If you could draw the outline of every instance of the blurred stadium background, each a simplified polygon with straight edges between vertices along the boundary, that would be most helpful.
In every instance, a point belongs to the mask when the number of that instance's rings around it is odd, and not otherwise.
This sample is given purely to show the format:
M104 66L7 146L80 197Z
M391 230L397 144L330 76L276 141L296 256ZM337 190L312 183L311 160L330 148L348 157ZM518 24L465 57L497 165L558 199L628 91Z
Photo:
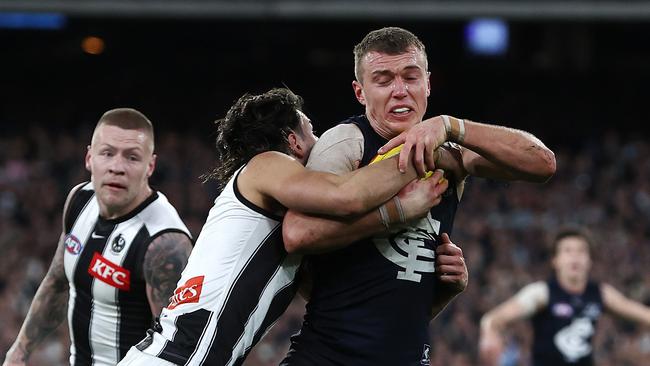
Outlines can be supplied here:
M403 26L418 35L428 49L432 86L428 116L442 113L521 128L536 134L557 154L558 172L547 185L508 184L472 178L461 204L452 239L463 247L470 273L470 287L432 325L432 365L476 365L478 321L482 313L530 281L550 275L545 243L559 224L580 223L594 231L599 243L593 277L609 282L637 300L650 304L650 146L646 127L650 76L650 1L578 1L330 1L88 0L0 0L0 341L0 359L14 340L36 289L49 265L60 229L61 208L68 188L88 177L82 161L95 122L106 109L122 106L136 107L152 119L156 128L158 164L152 185L169 196L196 236L216 195L212 184L201 184L198 177L213 165L213 123L239 95L285 84L303 96L319 134L345 116L363 112L352 95L353 64L352 47L370 30L389 25ZM607 317L601 321L596 342L598 366L650 365L650 331ZM247 366L277 365L286 350L289 337L299 327L303 308L298 300L248 358ZM68 329L61 327L32 358L30 365L66 365ZM526 365L532 332L525 322L511 328L504 365Z

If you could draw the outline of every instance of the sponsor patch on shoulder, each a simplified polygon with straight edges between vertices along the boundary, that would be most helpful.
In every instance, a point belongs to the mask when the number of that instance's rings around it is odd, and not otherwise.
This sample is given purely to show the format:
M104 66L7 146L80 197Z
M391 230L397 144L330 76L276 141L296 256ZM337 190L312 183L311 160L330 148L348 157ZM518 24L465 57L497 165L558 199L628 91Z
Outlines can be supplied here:
M204 276L198 276L188 279L185 284L177 288L174 292L174 294L170 300L170 304L166 307L169 309L173 309L181 304L188 303L198 303L201 294Z

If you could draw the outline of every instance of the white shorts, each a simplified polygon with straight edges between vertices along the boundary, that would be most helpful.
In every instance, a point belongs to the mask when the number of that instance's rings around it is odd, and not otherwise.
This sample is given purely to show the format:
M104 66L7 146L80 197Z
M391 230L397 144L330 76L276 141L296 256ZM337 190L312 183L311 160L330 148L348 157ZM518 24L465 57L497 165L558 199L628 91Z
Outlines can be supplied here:
M141 351L134 347L131 347L127 354L116 366L177 366L177 365L166 360L158 358L154 356L145 353Z

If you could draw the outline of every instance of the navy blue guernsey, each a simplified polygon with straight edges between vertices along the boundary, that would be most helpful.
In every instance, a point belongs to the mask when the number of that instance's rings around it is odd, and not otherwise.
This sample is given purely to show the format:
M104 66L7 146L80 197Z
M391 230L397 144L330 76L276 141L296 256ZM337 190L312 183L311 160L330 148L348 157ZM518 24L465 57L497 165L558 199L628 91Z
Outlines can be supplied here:
M548 306L532 318L534 332L533 359L534 366L544 366L551 365L555 366L570 365L588 366L594 364L592 338L603 307L599 283L589 282L584 292L579 295L571 294L562 289L555 278L547 281L549 292L549 299Z
M434 271L435 248L442 232L451 232L458 201L455 179L451 178L449 188L443 196L442 202L431 210L427 218L417 221L410 226L387 234L361 240L343 249L329 253L305 258L303 262L313 277L313 287L301 331L293 337L290 351L282 365L313 365L388 366L429 365L429 343L428 328L433 300L436 293ZM355 123L364 135L364 153L360 166L368 165L379 148L387 142L373 130L364 116L351 118L342 123Z

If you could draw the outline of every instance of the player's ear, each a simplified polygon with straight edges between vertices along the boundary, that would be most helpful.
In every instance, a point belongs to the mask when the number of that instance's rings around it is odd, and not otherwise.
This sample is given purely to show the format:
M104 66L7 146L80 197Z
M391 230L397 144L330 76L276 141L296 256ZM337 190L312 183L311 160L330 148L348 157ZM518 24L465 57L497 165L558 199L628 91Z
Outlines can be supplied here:
M360 103L365 106L366 102L362 84L356 80L352 81L352 85L354 92L355 96Z
M157 156L156 154L152 154L152 157L149 163L148 162L147 173L147 178L151 177L154 171L156 166Z
M299 154L302 149L301 148L300 144L300 140L296 133L295 132L291 132L287 137L291 153L297 158L299 158Z
M91 145L87 145L87 150L85 158L85 167L87 171L92 172L91 169Z

